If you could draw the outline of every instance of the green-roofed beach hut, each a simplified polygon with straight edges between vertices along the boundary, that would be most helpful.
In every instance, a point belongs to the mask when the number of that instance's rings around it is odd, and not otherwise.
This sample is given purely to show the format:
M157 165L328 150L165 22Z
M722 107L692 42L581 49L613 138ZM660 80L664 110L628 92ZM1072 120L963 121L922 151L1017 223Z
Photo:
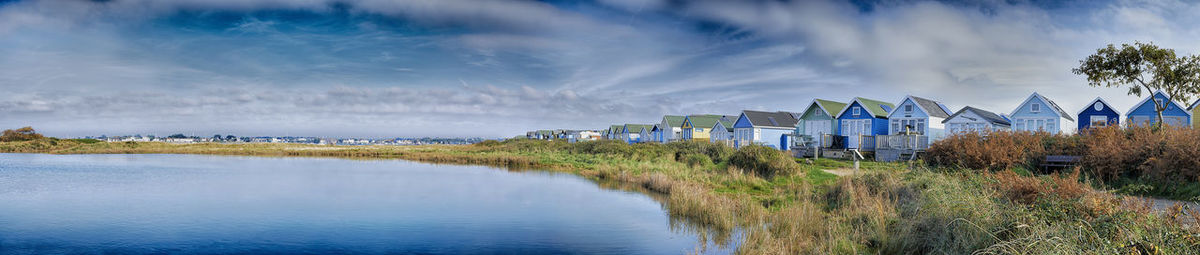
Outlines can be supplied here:
M734 146L733 142L734 122L733 120L726 119L722 119L715 123L711 129L709 137L709 141L713 143L720 143L732 147Z
M703 115L690 115L685 117L683 125L682 124L681 140L709 141L710 129L712 127L719 121L733 121L736 116L715 115L709 114Z
M622 129L623 125L611 125L609 129L605 131L605 137L610 140L616 140L620 138L622 131Z
M666 115L662 119L658 126L661 131L657 133L657 136L653 138L656 142L663 143L678 141L682 139L682 126L686 116Z
M646 138L648 142L648 140L650 131L653 127L653 125L647 124L626 124L623 128L623 138L629 143L636 143L643 142L643 138Z
M821 99L814 99L801 114L800 118L796 125L795 133L798 138L796 142L804 147L810 147L819 146L821 137L825 134L837 134L838 124L836 116L847 104L845 103Z

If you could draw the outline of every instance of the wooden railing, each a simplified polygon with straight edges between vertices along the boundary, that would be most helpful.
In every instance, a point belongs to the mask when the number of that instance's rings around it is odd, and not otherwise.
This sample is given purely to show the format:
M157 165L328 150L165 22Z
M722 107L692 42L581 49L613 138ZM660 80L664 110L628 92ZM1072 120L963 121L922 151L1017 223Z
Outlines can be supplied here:
M858 138L859 144L858 149L861 151L875 151L876 147L876 136L860 135L859 140Z
M832 149L846 149L852 146L849 146L851 141L848 136L841 136L826 134L821 137L820 144L821 148ZM874 151L876 148L876 141L875 136L865 135L859 135L856 146L853 146L861 151Z
M929 148L929 137L924 135L879 135L875 140L875 147L878 149L912 150L924 150Z

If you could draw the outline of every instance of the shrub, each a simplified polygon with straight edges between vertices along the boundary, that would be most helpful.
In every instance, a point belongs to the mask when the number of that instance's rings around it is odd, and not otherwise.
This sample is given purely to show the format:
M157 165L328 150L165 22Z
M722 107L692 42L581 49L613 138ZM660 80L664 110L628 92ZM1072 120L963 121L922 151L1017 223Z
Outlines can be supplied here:
M733 149L725 145L698 141L684 141L667 144L668 147L675 151L675 159L682 162L686 159L684 157L694 154L701 154L707 156L713 162L722 162L728 160L730 156L734 153Z
M778 176L785 176L799 173L799 167L791 157L780 151L774 148L760 145L749 145L741 148L730 157L729 161L730 165L743 169L749 170L761 177L769 179Z
M712 160L706 155L702 154L687 154L681 161L692 167L698 167L696 166L704 167L709 166L713 164Z
M495 147L500 145L502 144L498 141L494 140L487 140L474 144L475 146L486 147Z
M1032 163L1037 156L1044 155L1045 150L1043 141L1050 135L1043 133L1036 134L1017 132L993 132L985 136L977 133L955 134L932 144L926 153L926 162L932 166L953 167L959 167L972 169L1001 170L1016 167L1037 167Z
M5 130L0 136L0 142L28 141L33 140L37 140L45 137L38 133L31 127L27 126L14 130Z

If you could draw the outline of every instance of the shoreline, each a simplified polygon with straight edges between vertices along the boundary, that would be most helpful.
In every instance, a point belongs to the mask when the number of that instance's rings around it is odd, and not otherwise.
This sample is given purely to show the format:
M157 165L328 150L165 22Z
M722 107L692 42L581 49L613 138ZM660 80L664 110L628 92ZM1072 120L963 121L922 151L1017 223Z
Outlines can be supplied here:
M826 254L861 253L907 253L1001 251L1018 242L1026 247L1011 253L1042 253L1052 251L1085 251L1106 253L1123 249L1115 243L1141 242L1188 254L1200 247L1200 242L1167 233L1188 233L1184 226L1150 211L1127 206L1127 200L1098 191L1066 177L1026 177L1002 173L939 172L922 168L909 170L904 164L870 162L864 165L858 175L838 176L822 170L840 168L849 163L823 159L810 163L792 161L801 171L764 178L730 165L727 156L703 157L696 163L690 146L708 146L699 144L635 145L603 142L568 144L562 142L526 141L471 145L387 146L346 146L269 144L82 143L60 140L52 145L47 141L0 143L0 151L57 154L184 154L281 157L318 157L348 159L396 159L435 164L483 165L511 170L536 169L577 175L604 185L655 193L674 223L704 239L704 243L737 244L737 254L786 253ZM1114 218L1138 228L1140 232L1072 228L1078 221L1101 223ZM1078 245L1040 245L1037 236L1071 238L1085 235L1103 237L1092 241L1080 239ZM1037 226L1036 231L1011 229L1017 225ZM1013 236L994 236L997 231Z

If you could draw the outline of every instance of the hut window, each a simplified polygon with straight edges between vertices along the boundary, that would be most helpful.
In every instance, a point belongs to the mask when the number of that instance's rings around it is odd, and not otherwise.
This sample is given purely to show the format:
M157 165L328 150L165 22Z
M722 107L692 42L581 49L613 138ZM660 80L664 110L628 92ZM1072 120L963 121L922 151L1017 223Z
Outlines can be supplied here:
M1103 110L1103 104L1099 101L1095 103L1093 108L1095 109L1093 110L1099 111Z
M856 116L860 115L861 113L861 108L859 107L854 107L852 111L852 114Z
M1040 112L1041 108L1041 105L1037 103L1035 103L1031 105L1031 112L1036 113Z
M1092 126L1101 127L1107 126L1108 119L1107 116L1090 116L1090 121Z
M913 110L913 106L911 105L905 105L905 112L912 112Z

